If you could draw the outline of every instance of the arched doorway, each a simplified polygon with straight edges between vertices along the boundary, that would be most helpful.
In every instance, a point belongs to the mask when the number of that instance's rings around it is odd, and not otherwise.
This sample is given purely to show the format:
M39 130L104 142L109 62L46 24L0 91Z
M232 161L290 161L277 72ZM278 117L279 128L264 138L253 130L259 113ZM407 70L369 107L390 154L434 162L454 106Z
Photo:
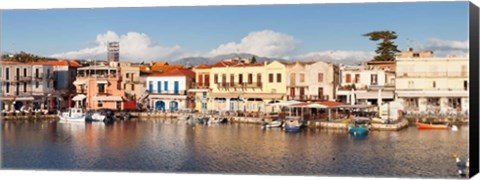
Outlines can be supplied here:
M178 109L178 102L176 101L171 101L169 105L170 106L170 110L173 111L177 111Z
M156 101L155 104L155 110L158 111L164 111L165 109L165 102L163 101Z

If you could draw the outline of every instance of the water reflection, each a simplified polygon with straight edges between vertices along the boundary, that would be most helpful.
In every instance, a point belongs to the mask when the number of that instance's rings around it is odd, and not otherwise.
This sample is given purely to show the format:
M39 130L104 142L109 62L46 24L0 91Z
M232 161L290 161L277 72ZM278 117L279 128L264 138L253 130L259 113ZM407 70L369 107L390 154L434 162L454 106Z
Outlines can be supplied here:
M36 121L12 122L2 122L2 166L6 168L37 169L98 170L119 171L189 172L230 173L269 174L291 174L365 176L442 177L456 177L456 168L452 154L457 153L464 157L468 156L468 127L461 127L457 133L446 130L422 131L412 127L396 132L372 131L365 137L353 137L343 130L307 129L297 134L285 133L278 128L264 129L252 124L237 124L193 125L167 119L165 120L116 122L108 125L97 123L74 124Z

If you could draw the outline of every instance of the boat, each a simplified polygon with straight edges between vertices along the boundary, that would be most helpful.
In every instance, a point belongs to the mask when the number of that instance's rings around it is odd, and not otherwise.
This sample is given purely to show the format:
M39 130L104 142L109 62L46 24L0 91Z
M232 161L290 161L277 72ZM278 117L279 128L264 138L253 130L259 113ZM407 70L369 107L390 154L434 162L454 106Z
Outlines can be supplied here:
M284 131L286 132L295 133L300 132L301 129L303 125L300 121L296 120L290 120L286 122L285 122L283 126L284 126Z
M82 108L69 108L67 112L63 112L58 115L61 121L70 122L85 122L86 118L85 113Z
M264 127L269 128L277 128L282 126L283 122L280 120L274 120L276 121L269 122L265 122L263 125Z
M354 136L364 136L368 135L369 131L368 128L368 124L364 124L354 123L355 124L350 124L348 127L348 133Z
M179 115L178 120L184 121L187 121L193 117L190 115L182 115L184 116L180 116Z
M448 124L431 124L421 123L417 122L416 124L418 129L448 129Z
M206 122L208 118L200 117L190 117L192 118L188 118L187 123L191 124L202 123Z
M86 121L99 121L103 122L106 118L106 116L101 114L98 112L87 112L85 116L86 116Z
M220 117L212 117L208 119L208 124L215 124L224 123L226 122L226 118Z

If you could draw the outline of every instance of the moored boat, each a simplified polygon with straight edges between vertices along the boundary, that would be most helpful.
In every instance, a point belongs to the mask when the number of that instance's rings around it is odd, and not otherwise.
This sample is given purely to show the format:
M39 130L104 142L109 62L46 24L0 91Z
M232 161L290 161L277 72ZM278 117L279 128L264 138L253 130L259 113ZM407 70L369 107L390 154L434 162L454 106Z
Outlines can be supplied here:
M348 127L348 133L354 136L364 136L368 135L369 131L368 128L368 124L363 124L353 123L355 124L350 124Z
M69 108L67 112L63 112L58 115L60 119L60 121L71 122L85 122L86 117L84 112L83 109L79 108Z
M282 126L283 122L280 120L274 120L276 121L269 122L265 122L263 125L264 127L269 128L277 128Z
M431 124L421 123L417 122L416 124L418 129L448 129L448 125L446 124Z
M286 132L295 133L300 132L302 127L302 123L297 120L288 120L290 121L286 121L283 126L284 126L284 131Z
M212 117L208 119L208 124L215 124L224 123L226 122L226 118L220 117Z

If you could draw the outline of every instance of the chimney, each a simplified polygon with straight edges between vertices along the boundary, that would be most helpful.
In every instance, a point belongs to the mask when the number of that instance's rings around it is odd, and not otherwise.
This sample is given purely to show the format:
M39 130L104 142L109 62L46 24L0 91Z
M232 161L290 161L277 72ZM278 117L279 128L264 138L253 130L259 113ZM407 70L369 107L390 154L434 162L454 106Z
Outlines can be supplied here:
M409 47L407 51L408 52L413 52L413 48Z

